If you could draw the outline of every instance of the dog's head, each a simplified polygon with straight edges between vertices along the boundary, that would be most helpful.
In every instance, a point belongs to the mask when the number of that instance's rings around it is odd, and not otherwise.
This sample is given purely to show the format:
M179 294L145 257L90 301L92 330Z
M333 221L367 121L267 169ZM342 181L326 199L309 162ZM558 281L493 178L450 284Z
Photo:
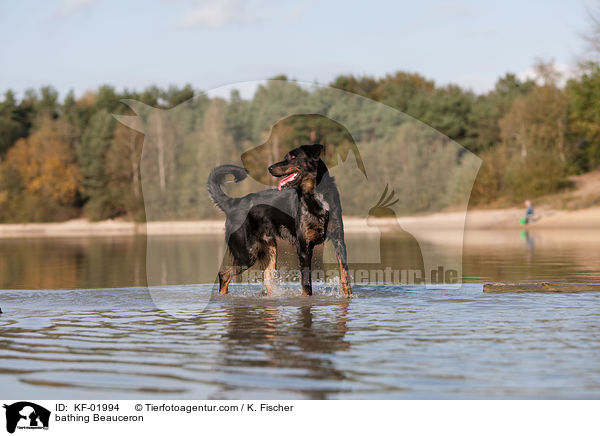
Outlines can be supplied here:
M346 162L349 156L353 154L356 165L366 178L366 170L357 146L349 131L341 124L322 115L316 114L297 114L281 119L272 126L268 139L262 144L247 150L241 156L241 160L244 167L248 172L249 177L264 185L271 185L273 181L272 176L267 170L268 166L280 160L285 153L302 144L311 144L318 143L323 144L323 150L320 155L321 159L328 169L334 168L342 162Z
M272 165L268 169L271 174L276 177L282 177L277 186L279 190L300 185L305 180L310 179L316 181L320 165L324 165L319 158L324 147L320 144L314 144L312 145L304 145L294 149L287 153L283 160Z

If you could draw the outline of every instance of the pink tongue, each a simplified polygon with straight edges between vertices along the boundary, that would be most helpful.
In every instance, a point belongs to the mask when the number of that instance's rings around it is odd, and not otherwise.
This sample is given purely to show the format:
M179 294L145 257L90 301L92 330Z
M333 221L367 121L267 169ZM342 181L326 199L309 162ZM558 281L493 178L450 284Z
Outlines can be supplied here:
M278 186L278 190L282 190L282 186L290 179L294 177L295 173L290 174L292 175L287 176L279 181Z

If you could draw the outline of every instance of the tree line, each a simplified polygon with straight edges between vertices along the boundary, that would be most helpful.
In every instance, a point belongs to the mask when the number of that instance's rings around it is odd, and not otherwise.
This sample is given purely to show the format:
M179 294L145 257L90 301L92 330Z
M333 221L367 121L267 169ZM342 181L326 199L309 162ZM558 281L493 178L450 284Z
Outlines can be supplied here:
M165 109L175 108L185 102L188 110L177 122L186 126L179 150L180 167L190 169L177 175L179 184L204 188L205 180L200 180L192 168L204 161L219 162L218 149L240 153L265 141L270 131L265 127L282 106L293 104L299 97L320 99L320 92L291 85L280 87L274 82L259 86L252 99L244 99L234 90L229 99L210 98L188 86L163 89L153 86L139 92L117 89L106 85L77 98L72 91L61 99L52 87L26 91L20 99L9 89L0 101L0 222L60 221L83 216L93 220L121 217L141 221L146 219L139 166L145 135L117 121L112 114L134 114L122 99L136 100L150 107ZM456 85L439 85L417 73L399 72L382 77L340 75L328 85L381 102L423 122L460 144L484 160L471 195L471 204L508 204L570 188L568 176L595 170L600 164L600 63L590 61L582 64L576 76L563 83L551 64L540 62L536 67L537 79L523 80L511 73L499 78L491 91L480 95ZM199 214L195 192L181 190L166 208L179 213L164 218L207 218L219 215L213 208ZM294 142L318 140L326 134L331 138L338 134L321 125L321 136L314 134L315 126L305 120L295 122L286 135ZM348 119L368 132L370 120L361 120L356 108L332 107L324 100L324 111L356 114L357 119Z

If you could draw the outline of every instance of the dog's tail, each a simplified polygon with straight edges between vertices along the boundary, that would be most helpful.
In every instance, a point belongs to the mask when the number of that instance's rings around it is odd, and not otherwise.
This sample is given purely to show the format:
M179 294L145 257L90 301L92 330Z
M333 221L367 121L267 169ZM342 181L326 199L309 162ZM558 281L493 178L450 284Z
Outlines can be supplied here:
M225 194L222 189L221 185L225 182L225 178L229 175L233 175L234 179L234 182L239 182L245 179L248 174L244 168L233 165L222 165L212 170L209 176L207 184L207 188L209 195L212 200L219 208L225 212L227 212L228 206L232 198Z

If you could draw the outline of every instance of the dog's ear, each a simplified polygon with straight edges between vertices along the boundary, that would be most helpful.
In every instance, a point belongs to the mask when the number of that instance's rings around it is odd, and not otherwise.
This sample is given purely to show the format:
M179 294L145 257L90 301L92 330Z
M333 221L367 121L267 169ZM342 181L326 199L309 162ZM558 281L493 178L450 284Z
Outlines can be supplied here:
M320 155L323 150L323 145L319 144L315 144L311 145L308 145L302 146L303 151L311 158L317 161L320 157Z

